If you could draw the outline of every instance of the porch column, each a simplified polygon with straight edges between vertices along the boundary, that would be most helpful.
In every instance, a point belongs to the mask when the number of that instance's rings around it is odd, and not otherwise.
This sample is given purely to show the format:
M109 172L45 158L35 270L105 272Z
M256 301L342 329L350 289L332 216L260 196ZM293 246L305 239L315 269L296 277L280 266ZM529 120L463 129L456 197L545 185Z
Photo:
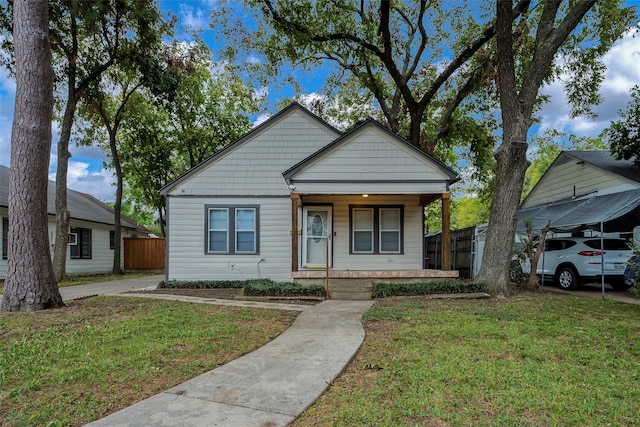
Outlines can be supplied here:
M450 232L450 193L443 193L441 198L442 202L442 252L441 256L442 266L442 270L446 271L450 271L450 239L451 241Z
M291 271L298 271L298 251L299 247L298 228L299 228L298 221L298 210L300 199L299 194L295 193L290 193L291 201L291 215L292 219L291 238Z

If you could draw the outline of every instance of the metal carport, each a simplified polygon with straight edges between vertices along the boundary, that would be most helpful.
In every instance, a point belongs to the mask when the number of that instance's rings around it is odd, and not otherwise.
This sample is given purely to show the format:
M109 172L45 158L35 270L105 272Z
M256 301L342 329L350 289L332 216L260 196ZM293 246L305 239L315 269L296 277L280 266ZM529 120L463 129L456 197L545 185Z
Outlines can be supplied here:
M635 226L640 225L640 189L579 199L553 203L521 210L519 215L517 228L519 232L525 232L525 222L529 217L532 221L532 230L539 231L546 225L547 221L551 220L551 231L560 232L570 232L590 229L600 231L601 240L604 240L602 234L608 232L631 232ZM602 262L602 292L604 297L604 262Z

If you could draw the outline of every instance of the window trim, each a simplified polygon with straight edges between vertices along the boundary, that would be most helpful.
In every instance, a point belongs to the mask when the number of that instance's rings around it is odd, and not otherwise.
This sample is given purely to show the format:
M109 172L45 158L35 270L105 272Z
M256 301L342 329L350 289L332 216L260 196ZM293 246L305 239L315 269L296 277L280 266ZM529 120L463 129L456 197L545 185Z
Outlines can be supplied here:
M204 229L205 233L204 240L204 255L258 255L260 246L259 237L260 236L259 217L260 205L238 204L204 204ZM227 210L227 229L223 231L227 232L227 251L210 251L210 231L215 231L210 228L210 223L209 219L211 210ZM254 212L253 231L253 251L241 251L237 250L237 236L239 231L250 231L248 230L237 230L237 212L242 210L251 210Z
M404 205L349 205L349 255L404 255ZM354 222L355 216L354 211L358 209L369 209L373 210L373 234L372 251L355 251L354 245L355 243L354 235L355 231ZM381 211L387 209L395 209L399 210L399 217L400 221L398 233L399 237L399 251L382 251L382 241L381 236L382 232L381 217Z

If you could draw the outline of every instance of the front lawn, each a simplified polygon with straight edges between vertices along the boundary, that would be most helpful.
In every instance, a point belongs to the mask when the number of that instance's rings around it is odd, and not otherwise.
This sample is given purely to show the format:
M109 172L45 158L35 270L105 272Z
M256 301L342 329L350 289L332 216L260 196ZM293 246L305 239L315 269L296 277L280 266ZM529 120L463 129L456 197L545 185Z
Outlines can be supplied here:
M522 295L507 299L473 300L427 300L417 297L381 299L365 316L366 339L355 359L322 397L300 417L294 426L470 426L553 426L557 425L604 426L637 426L640 418L640 306L573 296L543 293Z
M0 313L0 426L80 426L165 390L186 380L230 361L265 344L288 328L298 314L294 312L266 309L231 307L118 297L98 297L68 302L66 308L28 313Z

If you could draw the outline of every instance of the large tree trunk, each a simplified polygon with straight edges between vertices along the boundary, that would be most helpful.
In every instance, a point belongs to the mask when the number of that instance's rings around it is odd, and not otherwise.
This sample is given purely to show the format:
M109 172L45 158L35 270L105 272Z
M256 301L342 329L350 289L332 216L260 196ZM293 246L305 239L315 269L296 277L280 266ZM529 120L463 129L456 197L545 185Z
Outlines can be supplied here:
M2 301L0 309L4 311L32 310L59 307L64 305L55 280L51 260L48 233L47 195L49 156L52 140L51 129L53 105L53 73L48 33L48 0L16 0L14 6L14 21L13 36L15 45L16 75L17 84L11 142L11 168L9 188L9 225L7 273Z
M527 133L532 123L532 115L538 93L555 55L561 45L588 11L595 4L597 0L578 0L570 8L563 19L558 19L560 1L552 1L544 2L540 20L537 28L534 54L529 63L521 81L517 82L513 45L513 28L512 0L496 0L496 52L498 67L498 79L503 131L503 141L495 155L497 162L496 179L481 269L475 280L486 282L491 292L508 295L509 273L518 215L519 202L526 170L529 164L526 158L527 141ZM556 21L560 22L555 28Z
M517 90L514 55L512 41L512 25L511 0L497 0L496 33L500 103L502 116L503 136L502 144L495 153L496 163L496 175L487 234L480 271L476 277L477 281L486 282L491 293L509 295L509 274L518 216L518 211L525 173L529 165L526 155L527 145L526 140L534 97L530 99L531 105L523 105Z
M496 168L496 178L490 214L490 218L482 260L482 266L476 278L477 281L486 282L491 293L505 295L509 294L509 270L511 261L518 216L518 208L524 180L524 176L529 164L526 158L526 147L504 142L495 155L497 163Z

